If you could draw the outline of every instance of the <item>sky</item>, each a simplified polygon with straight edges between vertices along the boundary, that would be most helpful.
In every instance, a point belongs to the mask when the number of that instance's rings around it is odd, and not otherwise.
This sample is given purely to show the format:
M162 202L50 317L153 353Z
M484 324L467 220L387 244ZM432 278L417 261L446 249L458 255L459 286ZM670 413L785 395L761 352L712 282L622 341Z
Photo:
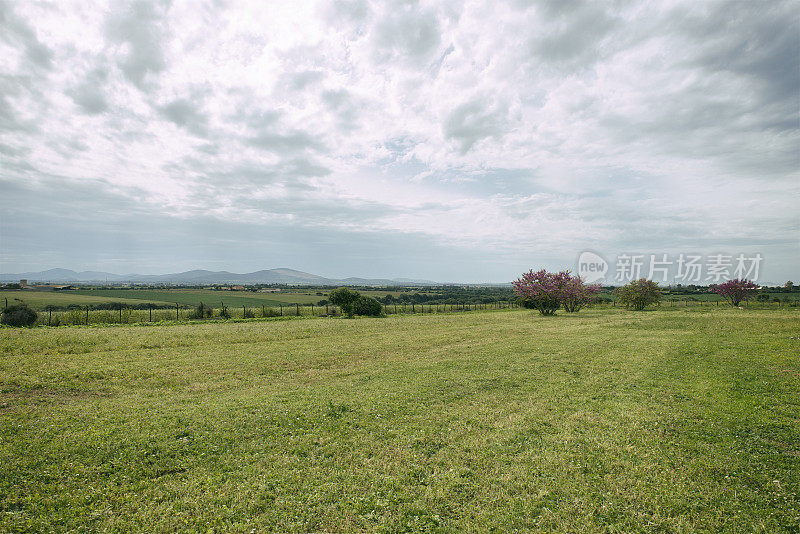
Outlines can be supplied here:
M591 250L613 265L621 255L667 255L671 262L683 254L761 257L759 280L800 280L800 1L745 2L418 1L255 2L92 2L0 0L0 273L62 268L148 274L204 269L244 272L285 266L329 277L400 277L459 282L507 282L531 268L575 269L579 254Z

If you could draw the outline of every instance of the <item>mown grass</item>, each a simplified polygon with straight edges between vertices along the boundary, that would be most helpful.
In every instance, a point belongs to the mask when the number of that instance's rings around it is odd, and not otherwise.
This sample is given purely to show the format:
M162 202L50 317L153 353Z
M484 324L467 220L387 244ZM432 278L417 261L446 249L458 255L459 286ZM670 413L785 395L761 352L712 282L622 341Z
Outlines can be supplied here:
M576 316L543 318L524 310L346 320L338 318L161 326L0 330L0 531L91 530L148 531L425 531L438 532L536 530L596 532L795 531L800 520L800 317L795 310L749 310L690 308L635 313L617 309L585 310Z

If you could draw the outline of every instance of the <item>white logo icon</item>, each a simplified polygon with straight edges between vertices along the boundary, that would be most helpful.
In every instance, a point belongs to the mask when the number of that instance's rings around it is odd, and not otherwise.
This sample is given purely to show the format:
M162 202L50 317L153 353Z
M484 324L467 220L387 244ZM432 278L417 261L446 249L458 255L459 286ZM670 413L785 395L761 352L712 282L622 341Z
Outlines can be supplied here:
M585 283L592 283L604 278L609 268L608 263L600 256L592 252L585 251L580 254L578 261L578 273Z

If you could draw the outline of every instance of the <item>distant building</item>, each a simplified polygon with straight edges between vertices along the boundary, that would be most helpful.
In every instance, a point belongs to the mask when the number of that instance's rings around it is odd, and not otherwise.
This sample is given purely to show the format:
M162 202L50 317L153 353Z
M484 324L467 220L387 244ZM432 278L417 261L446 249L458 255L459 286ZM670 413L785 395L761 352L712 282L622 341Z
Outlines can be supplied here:
M241 291L246 289L242 286L233 286L232 285L231 290L236 291Z
M21 279L19 285L21 289L23 289L27 287L27 279Z

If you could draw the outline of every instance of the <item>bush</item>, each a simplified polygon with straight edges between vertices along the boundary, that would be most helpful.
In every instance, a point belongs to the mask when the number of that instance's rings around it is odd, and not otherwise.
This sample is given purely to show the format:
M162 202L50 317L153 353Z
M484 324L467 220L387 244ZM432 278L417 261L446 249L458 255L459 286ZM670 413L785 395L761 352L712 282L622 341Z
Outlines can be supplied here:
M345 314L351 318L354 314L354 303L360 298L360 294L356 291L351 290L345 287L341 287L330 292L329 297L330 302L340 307Z
M243 318L254 318L255 316L254 312L250 309L245 308L243 312Z
M577 312L584 306L597 300L597 295L600 290L600 286L596 284L586 285L579 276L572 276L569 271L559 273L562 278L562 283L560 291L561 302L566 312L571 313Z
M0 323L10 326L17 327L29 327L34 325L38 318L37 312L30 308L26 304L23 303L10 306L4 310L0 319Z
M631 307L636 310L642 310L649 305L659 303L661 298L661 291L657 282L641 278L642 279L630 282L624 286L618 288L614 291L618 295L619 301L627 307Z
M512 283L514 290L522 299L522 305L527 308L539 310L542 315L553 315L562 305L567 312L577 312L585 305L595 300L596 296L600 289L600 285L586 285L580 277L571 275L570 271L562 271L558 273L550 273L543 269L536 272L530 271Z
M219 317L225 319L230 319L231 317L230 313L227 308L228 307L223 307L220 312Z
M190 319L202 319L211 318L213 315L213 308L209 306L205 305L201 302L196 308L189 316Z
M725 298L732 306L737 307L742 301L746 301L755 296L758 291L758 285L751 281L746 279L734 279L719 285L712 285L710 289L715 293Z
M543 315L554 315L561 305L560 291L561 281L560 274L550 273L543 269L536 272L531 270L512 283L515 292L524 299L523 305L527 308L536 309Z
M363 316L381 316L383 311L381 303L372 297L364 296L359 296L353 304L354 313Z

